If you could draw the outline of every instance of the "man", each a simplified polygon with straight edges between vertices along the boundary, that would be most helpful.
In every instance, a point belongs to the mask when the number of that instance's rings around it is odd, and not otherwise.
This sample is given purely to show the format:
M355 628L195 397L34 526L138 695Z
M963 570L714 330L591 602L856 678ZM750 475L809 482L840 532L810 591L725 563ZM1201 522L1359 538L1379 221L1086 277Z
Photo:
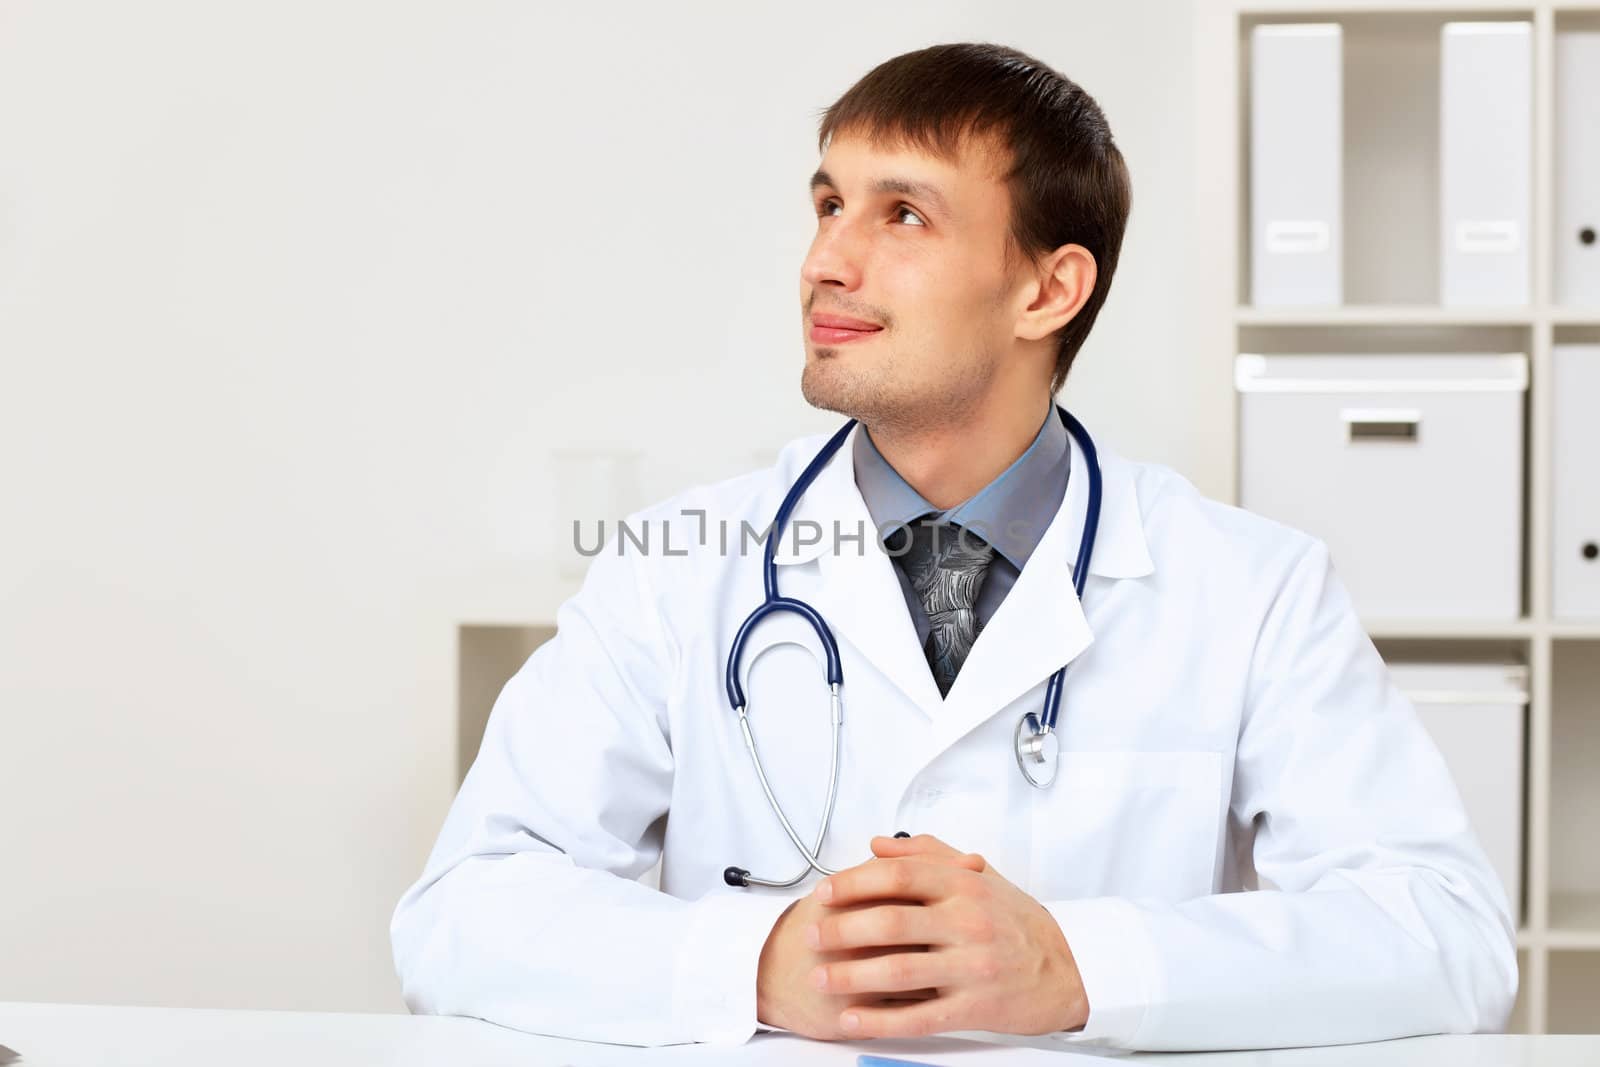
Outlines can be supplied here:
M774 536L778 592L814 605L836 632L844 680L838 804L820 858L838 873L779 891L718 885L730 860L781 881L797 857L763 796L722 689L725 654L763 590L761 559L729 544L726 530L765 529L822 438L792 442L773 469L694 489L630 519L661 522L653 554L612 540L558 616L558 632L508 683L423 875L399 903L391 928L406 1001L414 1010L472 1015L538 1032L632 1044L744 1040L762 1026L827 1039L988 1030L1151 1050L1300 1045L1503 1027L1517 987L1513 919L1438 754L1363 632L1320 540L1205 499L1172 471L1099 451L1105 492L1081 606L1071 584L1086 512L1089 459L1058 418L1052 402L1110 289L1130 202L1129 179L1099 107L1072 81L1014 49L962 43L909 52L874 69L824 115L812 191L818 230L800 274L807 401L859 420ZM780 612L738 665L770 785L807 841L824 819L819 777L830 756L817 635L802 618ZM1019 713L1040 710L1048 677L1067 664L1058 780L1040 790L1023 781L1011 749ZM662 892L633 881L662 857ZM867 539L837 527L871 519Z

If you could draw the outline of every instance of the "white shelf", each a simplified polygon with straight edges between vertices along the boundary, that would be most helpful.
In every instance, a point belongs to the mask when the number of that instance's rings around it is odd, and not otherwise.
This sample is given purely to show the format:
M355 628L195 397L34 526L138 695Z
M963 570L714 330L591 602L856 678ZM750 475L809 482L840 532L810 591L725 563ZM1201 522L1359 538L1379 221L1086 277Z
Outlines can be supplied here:
M1585 949L1600 949L1600 891L1554 891L1550 894L1549 925L1543 940L1550 948Z
M1410 0L1406 2L1386 2L1382 0L1346 0L1318 3L1289 0L1236 0L1235 8L1239 14L1250 17L1267 16L1280 16L1288 18L1370 14L1437 14L1530 13L1536 4L1496 3L1491 0ZM1556 5L1565 10L1565 5Z
M1371 326L1466 327L1484 326L1529 327L1548 323L1555 326L1600 327L1600 308L1565 308L1539 307L1503 308L1460 308L1431 305L1392 304L1370 304L1330 307L1260 307L1242 304L1234 310L1234 321L1241 326L1302 327L1367 327Z
M1332 0L1221 0L1197 6L1195 20L1197 155L1194 209L1203 244L1217 251L1217 270L1195 280L1197 346L1214 362L1217 390L1202 399L1238 411L1232 364L1239 351L1308 351L1330 342L1317 331L1335 331L1340 351L1384 351L1426 343L1495 351L1510 342L1526 348L1531 374L1527 413L1526 618L1484 623L1442 619L1363 619L1374 641L1432 643L1446 656L1472 655L1495 643L1515 646L1529 664L1524 920L1516 935L1523 970L1517 1024L1533 1034L1573 1027L1581 1006L1600 1002L1600 861L1584 848L1600 821L1595 799L1600 796L1600 667L1583 642L1600 642L1600 620L1556 620L1551 617L1552 410L1551 355L1553 345L1600 330L1600 307L1558 307L1552 303L1555 81L1553 71L1555 33L1600 16L1600 1L1510 3L1491 0ZM1385 79L1385 86L1427 92L1433 73L1411 66L1386 79L1394 64L1437 63L1436 26L1457 17L1528 19L1534 31L1534 171L1532 299L1525 307L1461 308L1425 303L1436 262L1428 220L1391 237L1385 227L1404 226L1430 205L1416 185L1437 168L1437 130L1405 125L1433 121L1437 110L1415 105L1389 115L1373 104L1383 93L1347 94L1346 165L1354 158L1361 197L1347 207L1346 293L1358 302L1330 307L1256 307L1240 302L1248 291L1248 65L1245 54L1252 25L1274 21L1342 21L1356 76ZM1219 431L1235 462L1226 490L1237 503L1238 426L1231 418ZM1388 123L1377 138L1364 126L1351 133L1350 122ZM1387 153L1413 151L1420 155L1392 160ZM1557 878L1561 885L1593 888L1551 891ZM1392 199L1385 179L1402 183Z
M1547 629L1552 637L1559 640L1600 640L1600 620L1592 622L1555 622L1548 624Z
M1600 13L1600 0L1559 0L1543 3L1496 2L1492 0L1409 0L1405 2L1386 2L1382 0L1335 0L1331 2L1313 2L1307 0L1235 0L1234 9L1240 15L1252 18L1269 17L1297 18L1351 15L1419 14L1424 15L1486 15L1528 16L1541 8L1557 13Z
M1600 640L1600 620L1589 622L1539 621L1525 618L1517 620L1479 622L1467 620L1433 619L1382 619L1362 620L1371 638L1387 640L1410 639L1435 640L1521 640L1545 637L1556 640Z
M1235 309L1235 322L1242 326L1423 326L1440 327L1493 325L1527 327L1539 320L1539 313L1531 308L1454 308L1437 306L1396 304L1392 305L1350 305L1334 307L1279 308L1242 305Z
M1364 620L1363 624L1373 639L1419 639L1522 640L1535 636L1540 627L1528 619L1484 622L1465 620L1404 620L1388 619L1384 620Z

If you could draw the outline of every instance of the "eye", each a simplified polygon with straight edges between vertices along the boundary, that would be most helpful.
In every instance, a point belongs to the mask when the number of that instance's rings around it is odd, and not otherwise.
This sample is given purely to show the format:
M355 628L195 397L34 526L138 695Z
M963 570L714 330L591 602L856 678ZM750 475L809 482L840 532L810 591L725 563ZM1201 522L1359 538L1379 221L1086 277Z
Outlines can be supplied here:
M895 213L896 218L908 215L915 220L915 224L919 226L927 226L915 209L903 203L897 206ZM822 200L817 206L817 212L819 219L832 216L832 208L839 205L836 198L829 197Z

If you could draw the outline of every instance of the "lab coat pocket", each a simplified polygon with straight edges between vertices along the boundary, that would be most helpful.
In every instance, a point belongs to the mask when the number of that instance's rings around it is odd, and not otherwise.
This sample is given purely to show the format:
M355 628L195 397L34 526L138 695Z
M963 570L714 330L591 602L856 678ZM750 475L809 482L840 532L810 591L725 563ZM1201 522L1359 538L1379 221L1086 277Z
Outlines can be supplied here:
M1031 790L1033 842L1029 890L1039 900L1059 900L1110 895L1176 901L1213 892L1225 815L1221 754L1213 751L1079 751L1062 751L1056 780L1049 789Z

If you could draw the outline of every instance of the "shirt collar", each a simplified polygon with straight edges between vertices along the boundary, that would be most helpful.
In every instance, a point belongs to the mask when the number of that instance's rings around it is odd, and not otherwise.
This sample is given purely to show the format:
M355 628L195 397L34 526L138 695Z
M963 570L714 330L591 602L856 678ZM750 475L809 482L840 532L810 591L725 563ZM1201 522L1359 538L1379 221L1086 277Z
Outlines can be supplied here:
M953 522L983 537L1020 572L1060 507L1067 486L1071 457L1067 432L1052 401L1036 436L1023 454L973 497L949 509L939 510L909 485L879 452L863 424L852 444L855 481L880 537L931 512L935 521Z

